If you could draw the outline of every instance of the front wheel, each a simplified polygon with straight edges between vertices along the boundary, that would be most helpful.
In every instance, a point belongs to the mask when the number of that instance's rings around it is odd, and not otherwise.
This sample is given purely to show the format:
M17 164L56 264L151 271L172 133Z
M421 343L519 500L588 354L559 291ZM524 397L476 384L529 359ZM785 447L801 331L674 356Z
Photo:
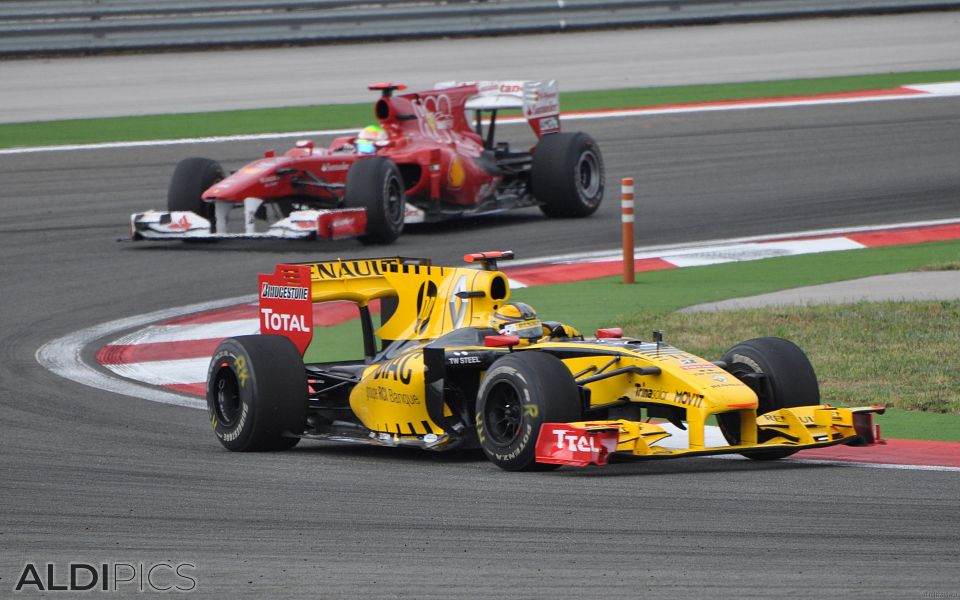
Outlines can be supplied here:
M384 157L360 158L351 165L346 177L344 201L347 207L365 208L367 221L366 233L358 238L363 244L389 244L396 240L403 230L405 211L405 189L402 177L396 164Z
M216 227L213 203L203 201L202 195L205 191L224 178L224 170L219 163L210 159L193 157L181 160L176 166L168 188L168 211L188 211L193 212L211 221L212 230Z
M581 419L580 396L574 379L568 368L557 358L551 355L533 351L510 353L496 360L488 371L479 388L476 414L477 432L482 449L493 463L506 470L547 470L558 466L535 463L535 449L541 426L548 422L571 422Z
M576 218L589 216L597 210L602 200L604 191L604 166L601 153L594 139L585 133L555 133L544 136L536 146L531 167L531 183L533 193L545 214L552 217Z
M782 338L764 337L741 342L727 351L722 360L727 364L726 370L757 391L759 403L757 415L763 414L783 408L820 404L819 387L814 369L805 353L793 343ZM739 412L717 414L718 425L729 444L734 445L739 444L740 420ZM784 449L772 449L743 453L746 457L756 460L776 460L793 454L798 450ZM758 438L761 443L773 437L769 432L760 429Z
M300 355L296 347L288 338L277 335L252 335L229 338L221 342L214 353L208 372L206 399L211 426L221 444L231 451L255 451L288 449L296 445L304 429L308 402L306 372Z

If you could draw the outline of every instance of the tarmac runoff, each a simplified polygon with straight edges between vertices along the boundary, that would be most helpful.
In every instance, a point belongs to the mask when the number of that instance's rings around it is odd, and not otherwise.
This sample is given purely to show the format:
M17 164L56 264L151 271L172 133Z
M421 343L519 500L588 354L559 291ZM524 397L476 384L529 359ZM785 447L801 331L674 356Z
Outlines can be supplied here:
M679 311L685 313L709 312L795 305L842 304L865 302L904 301L946 301L960 299L960 271L933 271L929 272L912 272L877 276L792 289L752 296L690 306Z

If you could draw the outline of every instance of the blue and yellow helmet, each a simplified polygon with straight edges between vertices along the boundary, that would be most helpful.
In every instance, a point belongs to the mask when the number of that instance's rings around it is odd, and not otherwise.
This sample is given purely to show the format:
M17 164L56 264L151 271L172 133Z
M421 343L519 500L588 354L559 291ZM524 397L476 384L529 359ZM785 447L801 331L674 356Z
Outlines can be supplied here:
M528 304L521 302L506 302L491 317L491 326L497 329L499 333L507 335L516 335L522 339L535 340L543 337L543 327L534 309Z

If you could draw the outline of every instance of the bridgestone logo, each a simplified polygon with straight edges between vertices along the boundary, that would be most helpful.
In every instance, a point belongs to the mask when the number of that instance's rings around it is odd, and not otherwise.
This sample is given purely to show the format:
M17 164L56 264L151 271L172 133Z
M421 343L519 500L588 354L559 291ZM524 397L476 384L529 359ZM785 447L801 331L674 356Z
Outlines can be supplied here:
M274 286L264 282L261 291L261 298L272 299L309 300L309 289L302 287L278 286Z

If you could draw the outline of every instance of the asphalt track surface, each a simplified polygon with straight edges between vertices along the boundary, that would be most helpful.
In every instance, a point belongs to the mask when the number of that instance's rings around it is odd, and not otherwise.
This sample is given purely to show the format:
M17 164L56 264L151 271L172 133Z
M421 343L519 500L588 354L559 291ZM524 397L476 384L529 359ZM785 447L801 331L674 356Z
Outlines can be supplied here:
M271 144L245 143L5 156L0 165L0 258L3 286L0 343L0 596L8 597L25 562L188 562L196 564L199 593L205 597L609 598L800 597L810 596L955 597L960 591L958 473L704 459L687 459L538 474L503 473L475 452L438 454L305 443L291 453L231 454L217 444L202 412L101 392L60 378L39 366L33 355L43 342L87 326L173 306L251 293L257 273L271 271L275 262L391 253L453 260L468 250L511 248L523 257L611 247L619 230L615 181L628 174L638 178L638 245L956 217L960 174L960 99L926 100L670 116L584 123L606 154L609 196L597 216L584 221L546 221L536 210L410 231L390 248L367 248L355 243L122 244L128 212L161 205L174 161L194 153L216 157L233 169Z

